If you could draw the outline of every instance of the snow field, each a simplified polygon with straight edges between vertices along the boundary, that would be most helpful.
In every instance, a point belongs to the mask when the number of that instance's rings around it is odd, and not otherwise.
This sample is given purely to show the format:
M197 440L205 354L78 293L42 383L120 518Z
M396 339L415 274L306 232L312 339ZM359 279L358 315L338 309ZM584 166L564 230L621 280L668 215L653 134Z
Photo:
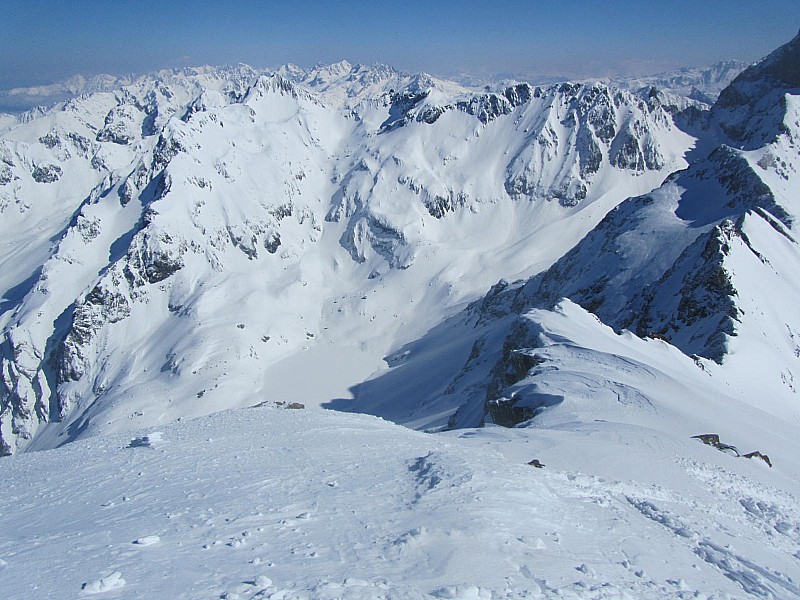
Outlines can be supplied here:
M728 598L800 598L796 582L800 560L800 515L796 485L760 463L735 458L672 433L611 422L587 422L542 430L489 428L432 435L415 432L372 417L312 409L293 411L269 406L231 411L162 427L164 444L154 448L133 445L125 434L81 440L59 449L11 457L0 463L5 492L0 502L0 578L6 599L30 600L100 594L109 598L307 598ZM538 456L546 466L538 470L525 463ZM624 458L636 454L642 476Z

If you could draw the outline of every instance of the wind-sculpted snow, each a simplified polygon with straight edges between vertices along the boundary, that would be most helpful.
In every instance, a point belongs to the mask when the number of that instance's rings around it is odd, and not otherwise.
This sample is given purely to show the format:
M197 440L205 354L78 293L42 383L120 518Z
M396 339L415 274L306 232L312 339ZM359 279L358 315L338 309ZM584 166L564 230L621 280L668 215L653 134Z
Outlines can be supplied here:
M426 75L409 76L381 66L365 67L342 63L305 72L288 67L269 75L244 66L167 71L136 79L120 89L85 95L21 120L0 139L4 252L0 280L4 290L0 425L4 455L26 447L50 447L84 435L248 404L254 394L269 394L274 376L263 373L300 352L346 340L376 366L392 345L409 341L482 293L500 276L525 277L550 264L625 196L651 190L668 172L683 165L682 155L692 139L676 129L663 106L602 85L516 86L500 94L479 94ZM379 292L384 300L367 309L369 295Z

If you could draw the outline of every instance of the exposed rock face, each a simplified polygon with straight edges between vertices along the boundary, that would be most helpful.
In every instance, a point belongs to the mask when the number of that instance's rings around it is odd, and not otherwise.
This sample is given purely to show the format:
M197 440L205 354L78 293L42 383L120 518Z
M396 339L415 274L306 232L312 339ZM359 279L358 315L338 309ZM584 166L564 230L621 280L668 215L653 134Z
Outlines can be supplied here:
M76 381L85 375L91 365L91 356L88 351L99 331L108 324L115 323L129 316L131 312L129 299L122 293L114 289L107 289L99 284L89 294L80 305L76 306L73 312L71 327L59 351L58 362L58 382ZM59 411L62 419L71 407L68 403L62 402ZM119 285L121 280L117 277L112 279Z
M727 336L736 336L735 325L741 314L735 303L737 292L723 261L730 251L731 240L735 237L741 239L742 230L730 220L725 220L687 248L673 265L656 284L647 289L643 295L644 302L637 319L630 326L641 336L655 336L678 345L686 352L721 362L727 351ZM667 303L668 293L675 288L679 291Z

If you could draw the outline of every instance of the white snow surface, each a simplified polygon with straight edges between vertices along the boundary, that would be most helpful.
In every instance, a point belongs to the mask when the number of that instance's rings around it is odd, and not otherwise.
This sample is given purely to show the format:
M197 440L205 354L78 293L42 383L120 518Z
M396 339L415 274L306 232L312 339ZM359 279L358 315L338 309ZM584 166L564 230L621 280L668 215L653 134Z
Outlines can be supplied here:
M535 315L551 344L543 351L564 376L547 384L570 397L527 427L467 429L428 435L374 417L318 409L291 410L274 403L173 423L159 429L80 440L58 449L17 455L0 461L4 492L0 498L0 581L5 599L79 598L90 592L113 598L572 598L579 599L800 598L800 475L795 427L723 394L709 376L667 343L616 334L568 301L557 310ZM689 437L714 432L743 452L758 449L770 455L774 465L726 454ZM132 438L163 437L165 444L152 448L130 443ZM526 464L535 458L545 465L542 469Z

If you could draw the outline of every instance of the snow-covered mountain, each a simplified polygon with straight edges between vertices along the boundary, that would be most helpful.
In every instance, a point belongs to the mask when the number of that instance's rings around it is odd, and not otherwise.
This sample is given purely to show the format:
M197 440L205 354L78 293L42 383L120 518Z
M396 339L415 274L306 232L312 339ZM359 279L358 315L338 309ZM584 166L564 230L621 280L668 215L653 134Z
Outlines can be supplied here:
M488 297L468 310L463 318L484 330L472 337L473 347L463 369L455 372L446 389L452 425L473 426L490 419L505 424L519 423L562 403L570 405L579 397L608 394L648 401L641 382L632 386L624 373L637 371L630 365L598 370L591 353L576 364L576 352L554 349L586 344L576 339L551 334L546 323L553 319L548 311L573 313L561 304L565 297L597 316L598 333L606 325L644 337L668 342L693 360L701 381L716 381L717 389L765 412L796 423L799 405L797 379L800 374L800 315L796 302L800 289L794 273L800 260L797 231L800 156L798 152L800 84L800 38L796 38L741 74L723 92L712 109L702 137L688 156L691 166L672 175L654 191L626 200L610 212L590 233L546 271L524 282L498 285ZM431 396L421 402L444 402ZM639 356L636 363L649 364Z
M88 77L77 75L69 78L62 82L47 85L23 87L19 87L0 91L0 113L9 112L23 112L38 104L47 106L86 94L112 91L122 86L132 83L134 77L130 76L119 77L106 74L101 74Z
M87 94L48 111L28 114L3 135L0 197L4 220L2 412L0 422L4 452L57 445L83 435L197 415L286 393L296 369L320 369L310 390L322 400L344 393L383 364L383 359L454 314L499 278L535 277L523 287L512 286L515 306L550 306L570 296L612 326L668 339L684 352L722 362L738 313L719 255L735 239L751 239L742 229L746 211L765 210L770 232L783 227L790 242L793 150L783 146L778 125L792 107L790 94L777 109L769 108L791 88L758 75L794 58L791 44L738 77L703 121L700 141L678 130L661 94L634 94L600 84L516 85L497 93L479 93L423 74L412 76L383 65L322 64L309 71L288 64L269 76L245 66L172 70L137 79L116 91ZM486 398L465 400L450 385L446 412L423 416L419 427L482 423ZM796 325L783 323L778 356L792 355ZM773 360L783 385L793 391L793 368ZM485 371L477 389L497 388L496 377ZM758 155L747 155L730 144L747 139ZM791 263L772 269L781 287ZM686 171L683 154L694 145L692 163ZM775 172L779 179L767 183L758 171ZM499 291L482 303L508 302ZM416 397L432 397L443 390L435 386ZM377 412L361 393L361 410ZM349 368L329 367L346 356ZM767 251L755 252L768 265Z
M419 335L484 291L500 276L515 278L533 274L552 263L624 197L652 189L670 172L685 165L682 155L692 142L660 104L602 85L515 86L499 94L477 94L424 75L404 76L379 65L373 69L341 63L304 74L292 71L305 85L243 67L165 72L125 87L76 99L9 129L2 139L3 289L2 443L6 454L27 446L46 448L88 433L114 430L254 403L279 393L288 360L315 369L315 352L322 365L349 355L354 371L330 369L341 393L380 365L387 351ZM319 390L327 399L332 392L322 383Z
M5 121L0 139L0 452L0 480L0 584L8 598L116 597L235 598L800 598L800 480L797 382L800 341L797 226L800 155L800 35L734 79L711 108L677 106L670 92L630 92L603 84L515 85L487 93L381 66L321 65L307 72L290 64L271 74L240 66L167 71Z

